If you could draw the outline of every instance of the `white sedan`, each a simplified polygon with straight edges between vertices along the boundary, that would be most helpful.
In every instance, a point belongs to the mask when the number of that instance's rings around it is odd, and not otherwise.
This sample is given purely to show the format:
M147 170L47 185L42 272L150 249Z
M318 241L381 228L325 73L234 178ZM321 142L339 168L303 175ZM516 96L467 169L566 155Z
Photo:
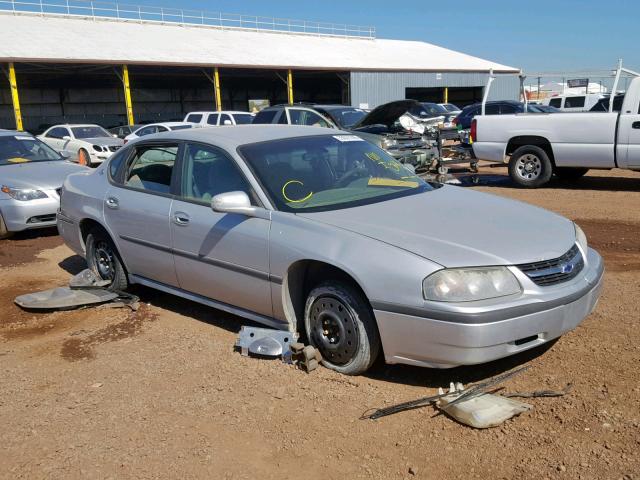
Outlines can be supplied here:
M77 162L82 165L95 166L101 163L111 156L111 154L121 148L124 143L122 139L116 138L102 127L94 124L66 124L53 126L37 137L58 152L67 155L71 161Z
M152 134L171 131L187 129L200 127L197 124L189 122L164 122L162 123L156 123L144 125L125 137L123 142L131 141L140 137Z

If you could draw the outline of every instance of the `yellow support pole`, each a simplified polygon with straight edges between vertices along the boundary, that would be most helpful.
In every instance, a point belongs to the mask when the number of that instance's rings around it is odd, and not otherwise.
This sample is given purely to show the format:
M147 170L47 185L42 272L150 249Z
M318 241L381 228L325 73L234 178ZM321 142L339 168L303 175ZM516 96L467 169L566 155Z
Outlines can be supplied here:
M215 99L216 107L217 111L222 111L222 105L221 96L220 83L219 72L218 67L214 67L214 79Z
M444 90L443 103L448 103L448 87L445 87Z
M293 81L292 70L288 68L287 77L287 86L288 98L288 102L290 105L294 103L293 90Z
M123 80L125 100L127 116L128 124L133 125L135 124L132 103L129 78L128 67L125 63L122 68L123 75L122 80Z
M23 124L20 106L19 98L18 89L14 65L12 61L8 64L9 68L9 79L13 106L16 126L16 130L23 131Z

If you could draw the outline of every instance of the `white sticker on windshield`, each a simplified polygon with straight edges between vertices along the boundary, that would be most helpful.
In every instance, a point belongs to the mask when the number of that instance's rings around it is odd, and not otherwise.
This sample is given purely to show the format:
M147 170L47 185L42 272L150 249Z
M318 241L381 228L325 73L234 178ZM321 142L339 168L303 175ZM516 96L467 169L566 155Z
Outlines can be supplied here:
M334 135L333 137L339 141L342 142L347 142L364 141L363 139L355 135Z
M32 140L32 137L24 136L15 136L13 137L17 140Z

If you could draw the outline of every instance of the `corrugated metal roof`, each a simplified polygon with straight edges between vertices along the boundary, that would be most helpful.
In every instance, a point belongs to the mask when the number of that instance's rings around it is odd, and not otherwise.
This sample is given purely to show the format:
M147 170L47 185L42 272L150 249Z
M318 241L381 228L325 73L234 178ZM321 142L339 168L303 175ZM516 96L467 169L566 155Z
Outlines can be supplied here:
M305 34L225 29L208 26L193 26L107 19L90 19L50 15L14 14L2 12L0 16L0 61L65 62L88 63L177 65L307 69L312 70L434 71L438 72L455 71L487 72L491 67L497 72L517 72L517 69L419 41L330 37Z

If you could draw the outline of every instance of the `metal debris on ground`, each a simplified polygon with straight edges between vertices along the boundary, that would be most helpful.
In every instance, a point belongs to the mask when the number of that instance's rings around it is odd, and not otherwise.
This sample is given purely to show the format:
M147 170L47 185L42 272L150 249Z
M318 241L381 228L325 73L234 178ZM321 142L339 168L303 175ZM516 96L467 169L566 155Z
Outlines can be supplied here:
M23 309L44 311L59 310L67 310L102 305L112 307L127 307L137 311L139 299L137 296L122 292L109 290L105 288L110 282L102 280L90 270L86 269L71 278L68 287L60 287L21 295L15 298L14 302Z
M279 357L287 363L291 363L291 353L290 344L296 342L298 338L298 334L294 332L264 328L243 326L240 331L235 346L245 356L252 354L265 357Z
M291 344L292 359L297 365L308 373L318 368L322 359L320 352L311 345L305 345L299 342Z

